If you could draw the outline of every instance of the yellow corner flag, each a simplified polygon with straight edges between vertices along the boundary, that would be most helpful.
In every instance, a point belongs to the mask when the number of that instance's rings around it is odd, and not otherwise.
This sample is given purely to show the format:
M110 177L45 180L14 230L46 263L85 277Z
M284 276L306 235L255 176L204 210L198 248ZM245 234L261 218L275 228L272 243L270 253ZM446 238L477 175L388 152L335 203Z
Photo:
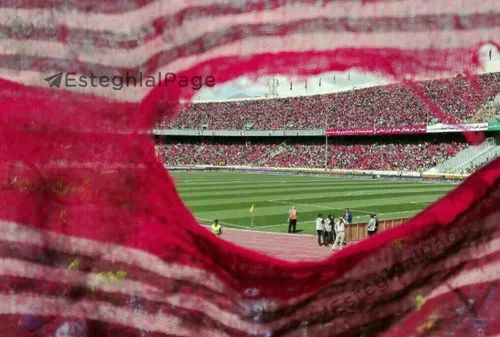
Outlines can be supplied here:
M79 268L80 264L78 259L74 259L76 260L73 260L70 264L68 268L69 270L74 269L75 269Z
M252 205L250 209L250 213L252 213L254 209L254 205Z

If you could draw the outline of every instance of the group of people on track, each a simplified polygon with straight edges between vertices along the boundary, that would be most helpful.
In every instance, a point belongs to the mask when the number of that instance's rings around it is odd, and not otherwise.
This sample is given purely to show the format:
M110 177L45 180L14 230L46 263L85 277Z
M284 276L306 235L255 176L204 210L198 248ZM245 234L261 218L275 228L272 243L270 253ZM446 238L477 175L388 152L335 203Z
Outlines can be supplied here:
M318 240L318 245L331 247L332 251L339 249L342 249L345 244L345 235L346 225L352 224L353 216L349 209L345 209L344 217L335 218L335 215L329 214L325 219L323 213L319 213L315 221ZM298 212L294 205L289 211L288 224L288 233L295 233L297 224ZM378 219L375 213L370 213L371 218L367 225L367 233L369 237L375 234L378 230ZM218 237L222 236L222 228L217 218L212 225L211 228L212 233Z
M336 221L334 215L329 214L326 220L321 212L316 219L316 229L318 237L318 245L331 246L332 250L336 250L338 246L341 250L345 240L345 226L347 222L344 217L339 217ZM323 238L323 243L321 242Z
M345 235L346 225L352 224L353 217L351 211L346 208L343 217L335 218L335 215L329 214L325 219L323 213L319 213L315 221L318 240L318 246L330 246L332 250L342 249L345 244ZM296 231L298 213L297 208L293 207L289 212L289 224L288 233L295 233ZM378 219L375 213L370 214L371 218L367 225L367 232L369 237L375 234L378 229Z

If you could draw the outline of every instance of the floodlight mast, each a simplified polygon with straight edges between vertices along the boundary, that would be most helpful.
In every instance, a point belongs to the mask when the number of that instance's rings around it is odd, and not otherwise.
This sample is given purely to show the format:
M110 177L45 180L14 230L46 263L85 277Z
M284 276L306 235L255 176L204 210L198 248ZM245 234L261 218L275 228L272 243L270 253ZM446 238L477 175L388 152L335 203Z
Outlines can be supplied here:
M279 97L277 87L279 86L279 82L277 77L274 74L272 77L268 78L267 83L268 81L269 92L269 96L272 97Z

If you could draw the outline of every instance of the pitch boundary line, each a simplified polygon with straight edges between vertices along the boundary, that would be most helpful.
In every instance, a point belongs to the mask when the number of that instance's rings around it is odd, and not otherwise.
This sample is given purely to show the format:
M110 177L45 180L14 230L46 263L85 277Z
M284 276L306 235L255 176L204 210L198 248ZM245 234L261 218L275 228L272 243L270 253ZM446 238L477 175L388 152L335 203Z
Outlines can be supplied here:
M283 201L298 200L302 200L315 199L323 197L324 196L315 196L313 197L305 197L297 198L281 199L277 199L267 200L273 202L279 201ZM327 197L326 195L325 197Z
M250 228L247 226L243 226L230 223L226 222L219 221L219 223L224 225L233 226L239 228L245 229L246 228ZM194 217L197 219L204 221L213 222L213 220L212 219L208 219L199 217Z
M368 214L376 213L378 212L372 212L364 211L356 209L349 208L349 210L356 211L356 212ZM337 208L335 209L341 210L343 209Z
M182 184L193 185L197 183L203 183L199 185L217 185L213 182L227 182L245 184L250 184L256 182L260 182L263 184L267 183L286 184L290 182L295 184L306 182L316 182L320 183L329 181L329 179L323 179L323 180L307 178L308 179L300 179L278 180L268 180L270 181L259 179L236 180L230 179L214 179L200 180L178 179L176 183ZM349 183L344 185L355 185L354 180L351 184L348 180ZM383 183L379 185L384 185Z
M386 181L392 183L394 182L399 183L404 183L408 182L420 184L432 184L441 185L456 186L461 184L461 182L449 182L418 180L401 180L396 176L391 176L384 179L381 178L375 179L367 177L355 176L356 177L344 176L340 176L333 174L329 173L321 174L285 174L279 175L268 172L247 172L243 171L237 172L229 172L225 171L219 172L189 172L192 173L234 173L246 175L259 175L279 177L288 178L288 177L297 178L306 178L312 180L318 180L322 179L329 180L362 181ZM220 178L218 179L199 179L204 181L223 180L229 180ZM183 171L171 171L167 169L170 173L176 172L179 173L188 173ZM229 178L232 180L242 180L237 178Z
M231 228L229 229L236 230L241 230L253 232L271 233L276 234L289 234L287 233L276 233L264 231L260 231L252 229L250 226L243 226L230 223L226 222L219 221L220 224L225 225L237 227L238 228ZM286 225L288 225L288 223L284 224L275 225L263 226L258 226L253 228L259 228L263 229L267 228L280 227ZM212 222L214 220L199 217L195 217L196 219L204 221ZM313 221L309 221L301 222L302 223L312 223L316 221L314 219ZM208 225L201 225L207 227L211 227ZM309 234L302 234L305 235L311 235Z
M410 203L415 204L420 204L429 205L435 202L436 201L414 201Z
M377 215L387 215L398 214L402 214L414 212L419 212L422 210L410 210L408 211L393 212L387 213L377 213Z
M254 229L248 226L243 226L231 223L219 221L219 224L226 225L237 228L229 228L232 230L245 231L249 232L264 233L284 235L288 235L290 233L278 233L274 232L262 231ZM264 229L280 227L287 226L289 223L283 223L279 224L253 227L255 228ZM404 211L384 213L377 213L377 215L386 215L401 214L405 214L415 212L419 210L410 210L408 211ZM212 222L212 219L203 218L199 217L195 217L196 219L204 221ZM305 224L314 223L316 220L306 221L300 222L300 224ZM352 218L355 219L363 218L365 216L356 216ZM337 210L343 210L338 208L332 208L328 207L328 209ZM313 236L317 236L310 234L301 234L299 235ZM211 227L208 225L199 224L205 227ZM317 205L313 205L303 204L309 206L315 206ZM317 206L319 207L327 207L325 206ZM370 214L371 212L364 212ZM363 212L365 211L358 211L359 212ZM296 205L301 205L300 203ZM353 210L357 210L353 209L350 209Z
M291 235L310 236L314 237L317 235L307 234L299 234L281 233L273 232L254 230L249 228L245 229L229 228L232 231L241 231L245 232L258 233L274 235L279 235L286 236ZM206 225L200 225L204 227L210 228L210 226ZM260 226L259 226L259 228L265 228Z
M408 211L393 212L387 213L378 213L378 215L387 215L398 214L402 214L414 212L417 210L410 210ZM287 223L282 223L284 224L270 225L262 226L258 226L258 228L270 228L286 226L289 224ZM314 220L310 221L306 221L300 222L300 224L304 224L313 223L316 221ZM353 219L357 219L365 217L366 216L354 216Z
M279 199L277 200L266 200L269 202L282 204L289 205L298 205L306 207L313 207L323 209L335 210L339 210L341 211L345 209L335 207L331 207L320 205L309 204L295 203L283 202L280 200L294 200L292 199ZM364 211L356 209L348 208L351 210L361 213L369 214L373 213L377 213L376 212L372 212Z
M259 226L259 228L273 228L278 227L287 226L290 224L286 223L282 223L284 224L269 225L263 226ZM307 221L299 222L302 224L314 223L316 221L314 220L310 220L312 221Z
M221 179L196 180L182 179L177 179L178 183L188 184L203 183L210 183L208 184L201 184L204 185L216 185L215 182L247 183L260 182L263 184L266 183L293 183L312 182L316 182L320 183L325 181L329 181L332 179L303 179L273 180L251 179L243 180ZM378 180L376 185L391 185L392 181ZM356 181L350 180L345 181L340 181L347 186L352 185L356 185ZM407 183L418 185L419 182L409 182ZM403 184L403 182L400 183Z
M287 200L287 199L286 199L277 200L267 200L267 202L282 204L289 205L298 205L308 207L314 207L324 209L333 209L330 207L318 205L308 204L297 203L283 202L281 201L282 200Z

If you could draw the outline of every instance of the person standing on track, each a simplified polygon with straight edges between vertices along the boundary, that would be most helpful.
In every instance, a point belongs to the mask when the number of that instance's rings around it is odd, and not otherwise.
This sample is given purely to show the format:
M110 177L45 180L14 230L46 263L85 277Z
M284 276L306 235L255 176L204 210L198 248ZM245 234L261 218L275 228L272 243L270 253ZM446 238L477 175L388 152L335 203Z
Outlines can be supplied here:
M289 216L288 221L289 222L288 233L294 233L296 232L296 228L297 222L298 212L295 207L294 205L289 212Z
M375 213L371 213L373 214L370 214L371 218L367 225L367 229L368 237L370 237L374 235L377 231L378 220Z
M317 218L316 221L316 229L318 237L318 245L321 246L322 246L321 239L323 237L324 227L324 222L323 215L324 214L320 213ZM326 241L325 244L326 246Z
M345 210L344 217L345 221L346 219L346 225L351 225L353 220L353 216L351 211L347 208ZM344 241L344 245L346 244Z
M328 245L333 244L332 228L333 226L332 215L330 214L325 221L325 241Z
M352 224L353 217L352 214L348 208L346 208L345 211L344 218L347 222L348 224Z
M345 225L347 222L344 217L339 217L339 219L335 225L336 238L331 250L333 251L337 249L337 246L339 246L341 251L343 247L345 239Z
M211 229L212 233L218 237L220 237L222 233L222 228L219 224L218 219L216 219L211 227Z
M331 235L331 243L333 246L333 242L334 244L336 238L335 229L335 216L336 215L332 214L331 219L331 224L332 228Z

